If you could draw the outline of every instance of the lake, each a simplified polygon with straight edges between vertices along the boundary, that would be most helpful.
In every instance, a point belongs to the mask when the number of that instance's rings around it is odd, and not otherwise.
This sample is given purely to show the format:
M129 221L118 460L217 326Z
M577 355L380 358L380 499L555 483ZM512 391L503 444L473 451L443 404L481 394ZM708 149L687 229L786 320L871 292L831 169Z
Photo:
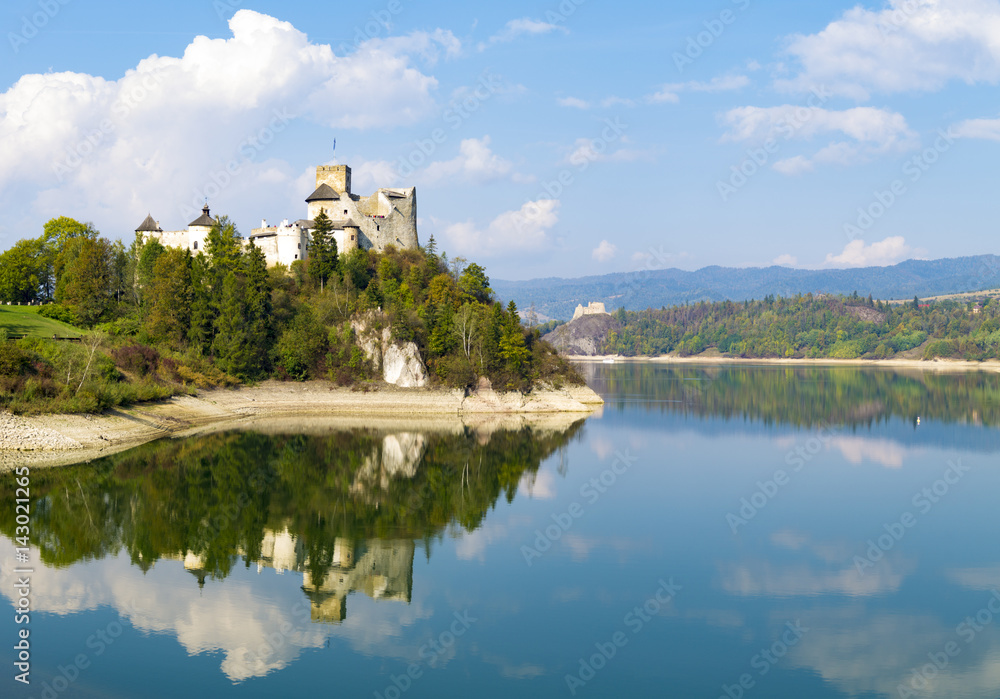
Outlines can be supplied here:
M0 589L9 607L2 626L3 697L273 697L277 696L418 697L934 697L995 699L1000 693L1000 558L997 505L1000 488L1000 375L838 368L584 364L588 383L607 400L602 411L585 420L570 415L516 428L444 426L338 430L333 422L263 421L251 429L156 442L91 464L31 472L31 686L14 683L15 524L13 487L3 489Z

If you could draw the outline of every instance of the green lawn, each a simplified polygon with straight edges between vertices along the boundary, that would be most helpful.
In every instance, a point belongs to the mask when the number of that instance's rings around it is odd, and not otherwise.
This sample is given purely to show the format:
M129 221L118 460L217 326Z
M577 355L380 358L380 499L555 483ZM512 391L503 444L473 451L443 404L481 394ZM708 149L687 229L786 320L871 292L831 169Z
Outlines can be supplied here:
M25 335L50 338L54 335L61 337L76 337L82 335L81 331L72 326L65 323L38 315L38 307L0 305L0 327L5 328L10 335Z

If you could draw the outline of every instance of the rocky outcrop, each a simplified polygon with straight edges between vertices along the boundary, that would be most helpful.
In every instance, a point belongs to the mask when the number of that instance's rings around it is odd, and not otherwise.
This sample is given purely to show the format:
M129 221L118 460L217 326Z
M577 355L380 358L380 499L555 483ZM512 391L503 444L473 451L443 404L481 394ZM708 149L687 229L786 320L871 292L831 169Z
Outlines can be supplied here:
M383 377L386 382L403 388L413 388L426 386L427 381L426 370L415 343L411 342L400 345L391 343L383 352Z
M409 342L401 343L393 340L387 318L382 314L371 313L351 321L359 346L386 383L403 388L421 388L427 385L427 371L415 343Z
M594 356L602 354L602 349L609 332L618 328L618 323L612 315L598 314L594 315L584 315L557 328L543 337L562 354L573 356Z

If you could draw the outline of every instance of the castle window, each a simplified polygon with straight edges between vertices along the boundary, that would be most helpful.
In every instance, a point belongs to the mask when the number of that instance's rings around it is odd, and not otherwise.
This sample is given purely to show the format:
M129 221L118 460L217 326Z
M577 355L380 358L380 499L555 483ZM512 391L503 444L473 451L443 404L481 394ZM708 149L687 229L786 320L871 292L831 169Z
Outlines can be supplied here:
M301 250L301 243L298 244L298 249Z
M348 210L344 210L344 215L347 215L348 214Z
M294 259L296 259L297 260L299 256L298 255L297 253L294 257Z
M193 244L193 249L196 250L198 249L198 242L196 239Z
M351 241L354 241L355 239L355 237L352 233L351 237Z
M380 231L380 227L381 226L377 225L377 231Z

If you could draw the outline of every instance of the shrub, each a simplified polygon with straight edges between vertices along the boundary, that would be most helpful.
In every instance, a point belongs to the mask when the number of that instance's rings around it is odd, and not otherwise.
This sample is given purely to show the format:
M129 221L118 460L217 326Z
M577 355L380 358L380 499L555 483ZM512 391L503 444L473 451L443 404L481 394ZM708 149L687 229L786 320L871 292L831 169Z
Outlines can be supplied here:
M937 340L930 343L925 350L923 358L926 360L933 359L937 357L948 358L955 356L958 349L956 342L948 340Z
M25 376L32 372L34 357L29 353L23 350L14 341L6 341L0 344L0 376L13 377Z
M50 305L41 306L38 311L38 315L47 318L59 321L72 325L76 323L76 318L71 309L59 304L48 304Z
M116 365L123 370L133 373L141 377L154 373L159 366L160 356L156 349L137 343L132 343L112 350L112 356Z

